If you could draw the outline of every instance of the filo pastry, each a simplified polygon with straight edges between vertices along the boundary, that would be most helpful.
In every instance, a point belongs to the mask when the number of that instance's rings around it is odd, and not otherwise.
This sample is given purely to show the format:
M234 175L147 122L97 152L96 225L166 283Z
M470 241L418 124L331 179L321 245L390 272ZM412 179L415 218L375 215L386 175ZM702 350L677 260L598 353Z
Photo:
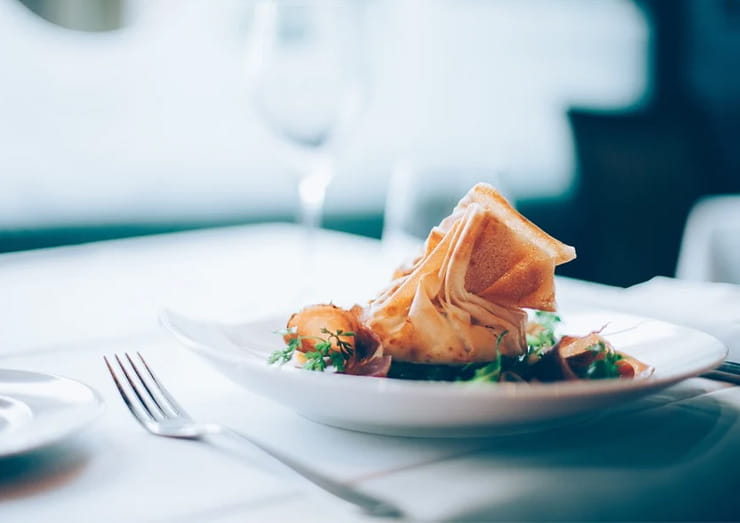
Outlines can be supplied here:
M526 351L525 331L527 316L525 308L555 311L554 272L556 266L576 258L575 249L553 238L522 216L490 185L478 184L467 193L449 216L430 232L421 255L408 266L397 270L391 283L363 311L364 322L381 340L385 353L397 361L433 364L457 364L492 361L499 355L516 356Z

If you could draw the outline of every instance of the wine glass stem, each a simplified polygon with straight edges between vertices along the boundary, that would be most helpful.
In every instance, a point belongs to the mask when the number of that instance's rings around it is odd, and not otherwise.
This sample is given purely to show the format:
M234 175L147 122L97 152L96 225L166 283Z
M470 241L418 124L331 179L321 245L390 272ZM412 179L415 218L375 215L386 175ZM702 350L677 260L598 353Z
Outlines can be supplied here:
M300 222L303 228L304 244L302 260L304 274L302 296L303 300L317 300L318 289L315 282L318 270L318 255L316 247L316 234L321 225L324 204L327 187L332 177L332 166L328 160L323 159L316 162L310 172L299 181L300 213Z
M319 184L309 176L301 180L299 186L300 208L300 223L308 233L317 229L321 226L326 187L315 187Z
M320 228L326 192L329 183L332 177L332 169L331 162L327 159L321 159L316 161L311 170L299 181L300 212L301 210L300 221L307 231L311 231Z

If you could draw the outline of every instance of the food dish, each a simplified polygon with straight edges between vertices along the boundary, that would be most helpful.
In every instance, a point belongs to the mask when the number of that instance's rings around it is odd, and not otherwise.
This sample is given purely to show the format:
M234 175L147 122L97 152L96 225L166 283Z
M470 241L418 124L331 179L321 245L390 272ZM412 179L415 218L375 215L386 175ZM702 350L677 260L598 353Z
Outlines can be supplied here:
M616 346L656 369L651 379L579 381L538 384L504 383L487 387L472 383L434 382L385 379L309 372L287 366L279 367L266 365L265 358L281 344L274 331L284 326L286 314L259 321L233 325L197 321L170 311L162 312L161 322L178 339L239 385L285 406L314 421L343 428L381 434L430 437L466 436L535 429L578 416L591 414L653 392L716 367L726 356L725 346L712 336L696 330L656 320L610 311L581 308L561 311L565 330L574 334L587 334L595 326L607 325L603 335Z
M576 258L575 249L553 238L514 209L490 184L478 183L460 201L448 216L430 231L421 253L410 264L399 267L387 287L365 305L356 305L348 310L329 304L312 304L291 315L282 334L286 345L269 355L269 364L289 364L310 371L327 371L352 375L409 379L491 382L516 381L547 381L646 378L653 368L615 348L600 333L597 326L583 336L555 334L558 322L554 278L555 267Z
M57 442L77 432L91 422L102 412L103 402L99 395L86 385L70 379L51 375L27 371L7 369L0 369L0 457L6 457L31 451Z
M419 256L408 265L399 267L387 287L368 303L345 309L332 304L312 304L297 312L262 323L230 326L197 322L173 313L164 313L162 322L184 342L198 351L235 380L289 406L305 416L327 424L363 431L411 435L449 435L554 421L608 407L620 401L644 394L715 366L724 355L723 345L705 334L662 323L622 315L558 310L568 320L556 334L555 267L575 258L575 250L548 235L517 212L493 187L479 183L461 200L449 216L432 229ZM651 341L657 334L667 338L656 348Z

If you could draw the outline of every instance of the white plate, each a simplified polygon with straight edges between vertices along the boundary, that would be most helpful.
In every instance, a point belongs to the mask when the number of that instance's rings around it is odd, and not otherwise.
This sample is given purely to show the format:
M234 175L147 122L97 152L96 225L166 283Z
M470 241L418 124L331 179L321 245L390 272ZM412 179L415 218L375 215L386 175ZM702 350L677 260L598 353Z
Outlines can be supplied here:
M268 354L282 346L282 340L273 332L284 327L288 315L239 325L229 325L197 321L170 311L162 312L161 321L180 341L202 356L235 382L259 394L272 399L317 422L349 429L382 434L416 436L464 436L534 428L601 411L606 408L640 397L714 368L725 358L727 350L720 341L703 332L651 319L614 312L581 310L561 313L565 321L560 329L564 333L578 335L605 327L602 333L619 349L653 366L656 371L652 377L633 380L604 380L534 384L507 383L491 384L416 381L352 376L306 371L288 366L278 367L266 364Z
M86 385L66 378L22 370L0 369L0 457L5 457L30 451L56 442L78 431L97 417L102 411L103 403L99 395Z

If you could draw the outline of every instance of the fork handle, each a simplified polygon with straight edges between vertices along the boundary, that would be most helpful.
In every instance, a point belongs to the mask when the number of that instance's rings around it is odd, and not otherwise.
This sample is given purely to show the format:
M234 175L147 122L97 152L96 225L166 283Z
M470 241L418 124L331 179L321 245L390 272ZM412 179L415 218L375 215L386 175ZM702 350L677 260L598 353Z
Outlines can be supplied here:
M702 375L705 378L728 382L736 384L740 384L740 363L731 361L725 361L717 368Z
M348 485L336 481L316 471L312 470L290 457L270 447L247 435L220 425L212 425L210 432L222 435L240 443L246 443L259 449L290 470L317 486L341 499L362 509L366 514L381 517L394 517L399 518L404 515L399 508L390 503L370 495L361 492Z

